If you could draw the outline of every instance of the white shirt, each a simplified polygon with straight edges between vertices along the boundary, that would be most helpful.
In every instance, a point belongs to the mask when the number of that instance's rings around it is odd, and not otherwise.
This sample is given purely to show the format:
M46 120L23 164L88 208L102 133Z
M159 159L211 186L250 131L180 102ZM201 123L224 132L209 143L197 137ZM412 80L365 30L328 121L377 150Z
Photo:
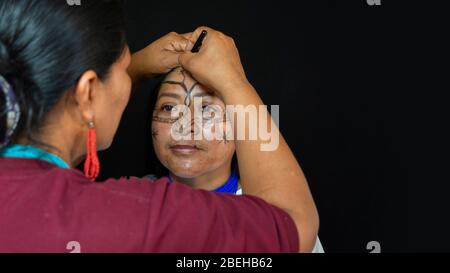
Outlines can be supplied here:
M315 245L312 251L312 253L325 253L323 247L319 238L320 237L317 237ZM236 195L242 195L243 193L241 187L236 193Z

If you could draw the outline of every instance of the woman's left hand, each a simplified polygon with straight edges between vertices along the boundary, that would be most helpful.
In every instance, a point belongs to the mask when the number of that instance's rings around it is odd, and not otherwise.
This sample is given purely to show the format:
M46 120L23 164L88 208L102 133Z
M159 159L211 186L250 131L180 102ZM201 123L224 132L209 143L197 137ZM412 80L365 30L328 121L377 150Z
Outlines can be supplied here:
M194 43L187 38L191 36L190 34L178 34L174 32L171 32L147 46L147 47L137 52L132 55L131 63L128 69L130 75L134 82L143 77L152 77L169 72L172 68L180 66L179 61L179 55L186 51L190 51Z

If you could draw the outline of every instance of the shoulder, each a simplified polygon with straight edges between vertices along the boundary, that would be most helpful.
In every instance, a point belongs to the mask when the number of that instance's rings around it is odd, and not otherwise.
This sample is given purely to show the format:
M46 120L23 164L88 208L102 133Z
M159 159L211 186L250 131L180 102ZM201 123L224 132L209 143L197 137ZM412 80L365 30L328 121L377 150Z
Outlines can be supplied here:
M158 195L164 194L164 192L168 191L169 181L165 178L154 180L146 178L129 177L129 178L124 177L116 179L115 177L101 182L97 182L93 183L83 176L78 183L83 186L85 190L90 192L95 195L100 195L101 197L118 200L122 200L125 202L133 201L139 203L154 201L159 200Z

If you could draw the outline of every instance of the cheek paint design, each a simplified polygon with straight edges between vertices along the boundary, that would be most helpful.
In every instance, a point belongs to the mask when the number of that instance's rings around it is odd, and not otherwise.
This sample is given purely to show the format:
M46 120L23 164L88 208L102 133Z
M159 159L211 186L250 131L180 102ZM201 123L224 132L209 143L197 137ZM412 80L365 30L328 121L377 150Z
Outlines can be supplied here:
M223 117L223 123L225 127L225 129L223 133L223 140L225 145L229 143L233 138L233 137L229 135L233 134L233 132L232 123L229 115L225 110Z
M179 120L177 119L167 118L157 117L159 116L154 116L152 119L152 121L156 122L169 124L173 124Z
M227 125L231 124L231 122L228 115L225 112L223 115L223 119L217 119L217 122L222 122L224 131L223 132L223 136L219 143L223 143L226 145L229 143L232 138L230 135L232 133L232 129Z
M222 136L220 136L216 135L219 144L228 144L232 138L230 135L232 133L231 129L228 125L230 124L229 116L225 113L222 114L220 116L220 113L217 117L209 118L205 118L205 116L202 124L203 124L204 135L206 134L210 134L214 135L216 134L216 130L221 130L223 131ZM224 111L220 110L218 110L222 113ZM207 139L209 139L208 136Z
M157 130L153 129L152 130L152 136L154 139L158 139L157 138L159 134L159 132Z

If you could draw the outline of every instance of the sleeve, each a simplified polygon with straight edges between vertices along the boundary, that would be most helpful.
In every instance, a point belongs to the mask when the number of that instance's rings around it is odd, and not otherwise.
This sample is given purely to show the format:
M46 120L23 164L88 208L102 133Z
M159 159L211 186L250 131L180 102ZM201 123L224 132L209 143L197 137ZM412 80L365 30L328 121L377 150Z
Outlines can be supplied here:
M153 183L150 193L149 218L145 238L144 251L171 253L175 252L192 253L232 253L243 252L264 253L287 252L299 252L299 241L297 229L291 217L284 211L271 205L256 197L248 196L236 196L227 194L213 193L201 190L195 190L184 185L167 183L163 181Z

